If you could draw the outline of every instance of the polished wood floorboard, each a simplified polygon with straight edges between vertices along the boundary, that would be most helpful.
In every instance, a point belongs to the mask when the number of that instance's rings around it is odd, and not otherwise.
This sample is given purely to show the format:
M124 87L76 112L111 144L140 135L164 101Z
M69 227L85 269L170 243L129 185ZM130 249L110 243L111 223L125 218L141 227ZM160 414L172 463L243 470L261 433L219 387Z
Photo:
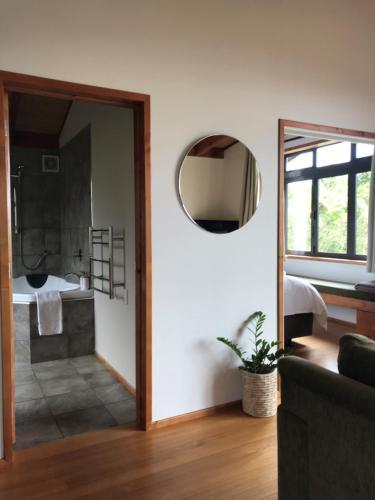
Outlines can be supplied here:
M78 436L17 452L14 465L0 469L0 500L51 500L74 499L168 500L191 499L214 500L277 500L276 425L276 418L260 419L248 417L238 408L231 408L218 414L164 428L151 430L147 433L123 427L118 427Z
M301 337L293 340L293 344L291 354L304 358L325 368L337 373L337 360L339 349L339 338L346 333L354 332L354 328L346 325L341 324L328 319L327 332L323 332L318 330L314 331L312 336Z

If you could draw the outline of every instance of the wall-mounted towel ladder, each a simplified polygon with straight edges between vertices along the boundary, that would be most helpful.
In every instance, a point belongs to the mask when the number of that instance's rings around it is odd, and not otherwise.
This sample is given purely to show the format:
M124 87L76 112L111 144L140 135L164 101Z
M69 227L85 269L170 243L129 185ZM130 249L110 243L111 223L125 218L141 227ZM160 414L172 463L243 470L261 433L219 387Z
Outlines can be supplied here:
M100 229L89 227L89 252L90 250L89 263L90 287L97 291L108 295L110 299L115 298L115 290L118 288L126 289L125 237L124 230L115 234L111 225L108 228ZM115 268L117 271L116 276L120 274L124 277L122 281L115 281ZM115 261L114 256L115 250L120 250L121 257ZM100 271L96 272L99 266Z

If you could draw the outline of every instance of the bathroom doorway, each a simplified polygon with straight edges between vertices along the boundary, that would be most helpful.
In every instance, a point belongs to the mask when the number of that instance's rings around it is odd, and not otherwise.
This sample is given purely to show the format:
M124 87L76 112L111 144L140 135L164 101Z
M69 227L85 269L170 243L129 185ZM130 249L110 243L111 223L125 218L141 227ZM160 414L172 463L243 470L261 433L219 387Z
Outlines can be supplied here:
M13 279L1 272L1 298L2 324L5 459L11 461L13 442L18 449L80 433L137 421L140 428L147 429L151 422L150 367L150 283L149 198L149 100L146 96L0 72L3 85L2 101L3 129L0 134L4 144L4 153L1 158L0 185L9 205L2 213L7 230L2 236L1 266L12 266Z

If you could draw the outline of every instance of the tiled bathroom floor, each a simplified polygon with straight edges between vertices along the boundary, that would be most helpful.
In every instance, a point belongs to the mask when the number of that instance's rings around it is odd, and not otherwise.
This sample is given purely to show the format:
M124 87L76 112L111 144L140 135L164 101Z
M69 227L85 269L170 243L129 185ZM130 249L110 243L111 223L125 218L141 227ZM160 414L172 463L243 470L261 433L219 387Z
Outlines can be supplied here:
M16 448L25 448L80 433L97 430L134 421L136 417L135 399L112 375L106 368L94 355L86 356L33 364L26 370L16 369Z

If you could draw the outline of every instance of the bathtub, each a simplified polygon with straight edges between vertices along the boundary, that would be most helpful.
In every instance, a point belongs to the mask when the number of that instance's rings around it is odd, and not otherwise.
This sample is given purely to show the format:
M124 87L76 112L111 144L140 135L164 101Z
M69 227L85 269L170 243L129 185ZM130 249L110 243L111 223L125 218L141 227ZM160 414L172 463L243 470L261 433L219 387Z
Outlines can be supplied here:
M49 275L44 285L38 288L32 287L27 281L26 276L22 276L13 279L13 304L28 304L36 302L35 292L39 291L58 290L60 293L63 300L73 300L88 299L93 297L93 290L80 290L80 286L77 284L68 282L64 279L56 276Z

